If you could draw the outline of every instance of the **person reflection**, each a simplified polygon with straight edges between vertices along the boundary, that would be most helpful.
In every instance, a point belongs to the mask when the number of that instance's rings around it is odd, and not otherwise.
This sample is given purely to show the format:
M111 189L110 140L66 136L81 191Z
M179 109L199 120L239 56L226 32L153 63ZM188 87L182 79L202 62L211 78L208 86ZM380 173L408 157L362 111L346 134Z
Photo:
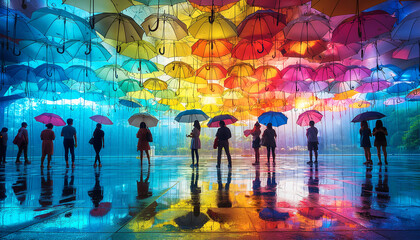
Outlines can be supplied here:
M20 170L20 165L16 165L16 169L18 176L18 178L16 182L12 185L12 188L15 194L18 201L19 201L20 205L22 205L26 199L27 187L27 166L25 165L23 170L23 174Z
M253 194L255 202L255 206L259 207L261 203L261 188L260 171L260 167L261 166L257 165L255 167L255 180L253 180Z
M145 179L143 179L143 166L141 163L140 177L140 181L137 181L137 192L138 194L137 199L145 199L153 195L151 191L149 191L150 184L149 180L150 174L150 164L148 165L147 174Z
M366 169L365 178L365 183L362 184L361 191L361 204L362 204L361 208L357 212L361 219L370 220L383 218L382 214L381 213L372 209L372 198L373 192L372 194L373 189L372 180L372 166L368 166Z
M386 166L384 175L382 171L382 165L379 169L378 183L375 188L377 199L378 204L381 209L385 209L390 200L388 181L388 170Z
M276 194L277 187L276 178L275 168L273 167L271 172L270 166L268 166L267 179L267 183L265 188L263 192L263 199L267 207L271 208L275 208L276 206L277 199Z
M51 170L48 170L47 173L47 178L45 179L44 171L41 167L41 191L39 200L39 204L43 207L47 207L52 205L53 201L53 181L51 178Z
M315 168L315 178L313 169L314 171L312 164L310 167L310 174L308 182L308 200L315 205L318 205L319 201L319 179L318 166L316 163Z
M200 214L201 213L200 208L200 197L201 189L198 185L199 173L197 168L193 168L192 172L190 188L191 194L191 200L193 207L193 213L195 217L198 217Z
M227 181L224 188L223 185L221 175L221 170L219 167L217 170L218 185L217 200L217 204L218 208L230 208L232 207L232 203L229 196L229 189L231 181L232 171L230 167L228 173Z
M2 201L6 199L7 197L6 193L6 189L5 180L6 180L5 175L5 167L4 165L0 165L0 201Z
M69 169L66 169L65 175L64 178L64 184L62 192L61 200L58 202L61 204L72 206L74 205L74 201L76 200L76 189L74 186L74 170L73 168L71 172L70 183L69 180L69 174L68 176Z
M89 192L88 190L88 195L89 195L94 206L94 208L98 208L101 201L102 201L103 197L103 188L100 184L100 168L99 170L95 169L95 184L93 188Z

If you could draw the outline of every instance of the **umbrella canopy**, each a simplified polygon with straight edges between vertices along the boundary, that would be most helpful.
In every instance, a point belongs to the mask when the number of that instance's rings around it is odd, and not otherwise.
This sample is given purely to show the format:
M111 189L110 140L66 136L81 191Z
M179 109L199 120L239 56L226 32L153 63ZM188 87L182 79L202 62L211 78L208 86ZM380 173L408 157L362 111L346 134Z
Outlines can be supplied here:
M297 6L302 5L310 1L311 0L299 0L277 1L257 0L247 0L248 5L266 8L273 9L279 9Z
M54 125L55 126L65 126L66 124L62 118L58 115L51 113L44 113L40 115L35 117L35 120L42 123L46 124L50 123Z
M227 71L222 65L214 63L209 63L204 65L196 71L196 76L200 77L207 80L218 80L226 77L227 73Z
M360 122L364 121L380 119L384 117L385 117L385 115L381 113L373 111L367 111L369 112L365 112L358 115L351 121L354 122Z
M147 127L156 127L159 121L157 118L147 113L138 113L133 115L128 119L128 121L131 126L140 127L140 125L143 121L145 123Z
M175 121L180 122L187 123L191 123L195 121L196 120L201 121L199 122L207 120L210 117L201 110L193 109L191 110L187 110L180 113L175 117Z
M66 48L62 53L57 51L57 49L61 49L62 46L54 42L46 40L23 40L19 42L19 47L21 51L33 59L38 60L49 62L60 63L67 63L73 59L71 55Z
M186 24L181 21L176 17L172 15L166 14L152 14L145 19L145 20L141 25L145 31L147 36L149 36L161 39L174 40L179 40L183 38L188 35L188 29Z
M96 23L95 30L105 38L114 40L120 43L125 43L142 40L142 37L144 33L143 29L130 17L126 15L119 13L102 13L94 16Z
M273 127L277 127L282 125L287 124L287 122L288 118L282 113L281 112L277 112L269 111L270 112L266 112L260 115L258 118L259 123L264 124L262 125L266 125L271 122Z
M384 100L384 104L388 106L393 105L397 105L405 102L405 99L401 97L391 97L393 98L388 98L385 102Z
M89 118L95 122L106 125L113 125L113 123L108 117L100 115L96 115L89 117Z
M99 43L88 41L69 40L65 42L65 49L75 58L92 61L107 61L111 58L111 54L104 46Z
M237 36L236 25L218 13L213 14L209 13L204 13L195 19L193 24L189 28L188 30L193 37L197 39L213 40L216 39L224 39Z
M288 25L284 28L285 38L292 40L299 41L305 41L318 40L322 39L325 34L330 30L329 21L324 17L320 15L305 15L288 23Z
M321 40L315 40L313 41L287 41L279 50L283 55L285 57L293 57L310 58L314 58L314 56L318 55L324 51L327 50L326 43L325 41Z
M204 224L210 220L210 218L205 214L201 212L200 212L197 217L196 214L194 212L190 212L184 216L179 217L175 219L174 218L175 223L179 226L180 229L199 229L204 226Z
M159 41L156 45L156 49L158 49L159 54L168 58L175 57L186 57L191 55L191 49L187 42L180 41L166 40L161 40L163 41Z
M313 121L316 123L322 120L323 115L319 112L316 110L308 110L301 114L300 114L296 123L301 126L309 126L309 122L312 121Z
M250 76L254 74L255 69L251 64L247 63L238 63L238 64L231 66L228 70L228 74L234 76L243 77Z
M133 5L132 1L130 0L97 0L93 1L87 0L89 1L69 0L63 0L63 3L66 4L71 5L84 10L88 12L110 12L119 13L125 9Z
M286 25L286 19L285 15L275 12L271 10L259 10L247 16L239 25L237 29L239 37L248 39L252 40L265 39L272 38L283 29Z
M172 77L177 78L188 78L194 76L194 70L189 64L179 61L173 61L165 66L164 70L166 74Z
M311 0L311 7L329 16L336 16L350 14L357 14L365 10L378 4L387 1L385 0L371 0L367 1L353 0L345 0L347 1L339 0Z
M228 41L223 39L217 40L209 40L199 39L192 47L192 54L205 58L212 57L221 57L229 54L232 50L233 44Z
M220 115L216 116L209 120L209 122L207 124L208 127L219 127L220 125L220 121L224 121L226 125L232 124L238 121L234 116L226 114L222 115Z
M268 54L273 46L273 43L269 40L256 40L254 41L246 39L242 39L232 50L232 57L242 60L247 60L258 59Z
M406 40L416 40L420 38L420 32L419 28L420 22L420 11L415 11L407 16L396 26L392 32L392 37L393 39Z

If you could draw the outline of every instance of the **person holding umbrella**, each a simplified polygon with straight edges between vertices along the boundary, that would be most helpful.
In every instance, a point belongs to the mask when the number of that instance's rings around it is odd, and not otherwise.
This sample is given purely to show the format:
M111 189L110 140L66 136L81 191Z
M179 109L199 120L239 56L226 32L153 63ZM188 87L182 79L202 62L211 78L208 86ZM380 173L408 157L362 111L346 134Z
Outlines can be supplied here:
M361 127L359 131L360 137L360 145L364 150L366 161L365 160L364 164L368 165L372 164L370 148L371 148L371 143L370 138L372 135L371 130L368 125L367 121L361 121Z
M225 149L225 152L227 156L228 162L228 167L232 169L232 165L231 156L229 150L229 144L228 139L232 138L231 137L231 133L229 128L227 128L225 123L222 119L219 123L220 128L218 130L216 134L216 138L218 139L217 149L218 147L217 162L216 168L220 168L221 160L221 156L223 148Z
M277 135L275 131L272 127L272 123L271 122L267 124L267 128L264 132L262 137L264 144L262 145L266 146L267 150L267 163L269 166L270 162L270 150L271 150L273 158L273 164L275 164L275 154L276 142L275 137L276 139Z
M145 122L141 122L140 124L140 128L136 135L139 140L138 139L137 151L140 151L140 155L141 163L142 165L143 157L143 151L145 152L148 159L148 164L150 164L150 156L148 150L149 152L150 148L149 142L152 142L152 135L150 131L147 127Z
M383 125L382 121L377 119L375 128L373 130L373 136L375 136L374 145L377 149L378 158L379 160L378 165L382 165L381 156L381 146L384 156L385 164L388 165L387 158L387 154L386 149L387 143L386 136L388 135L387 130Z
M192 131L192 132L186 136L191 138L191 147L192 163L190 166L190 167L194 167L194 153L195 155L197 160L195 166L198 167L199 165L199 160L198 149L202 148L201 147L201 142L199 137L200 135L201 128L200 124L198 120L195 120L193 125L194 127Z
M51 168L51 163L53 152L53 140L55 140L55 133L52 131L53 125L52 123L50 123L46 124L46 129L42 131L40 136L42 141L42 147L41 166L39 167L43 168L45 166L43 165L46 155L48 155L48 163L47 168Z
M102 167L99 154L102 148L104 148L104 132L102 129L101 131L102 125L103 124L97 123L96 128L93 134L93 142L92 144L94 148L96 154L95 158L94 167L97 167L97 162L99 162L99 167Z
M251 130L250 135L252 135L252 148L254 149L255 155L255 162L251 164L253 165L259 165L260 156L259 149L261 147L260 142L261 129L260 131L261 126L258 121L254 124L254 128Z
M313 163L313 156L312 152L314 152L315 158L315 163L318 163L318 129L314 126L315 124L314 120L309 122L310 128L307 129L306 133L308 144L308 148L310 160L310 161L306 163L311 164Z
M73 119L70 118L66 120L68 125L62 128L61 135L64 139L63 142L65 151L65 155L66 167L67 169L69 167L68 158L69 150L72 158L72 168L76 167L75 166L75 157L74 148L77 148L77 142L76 129L72 126L73 124Z

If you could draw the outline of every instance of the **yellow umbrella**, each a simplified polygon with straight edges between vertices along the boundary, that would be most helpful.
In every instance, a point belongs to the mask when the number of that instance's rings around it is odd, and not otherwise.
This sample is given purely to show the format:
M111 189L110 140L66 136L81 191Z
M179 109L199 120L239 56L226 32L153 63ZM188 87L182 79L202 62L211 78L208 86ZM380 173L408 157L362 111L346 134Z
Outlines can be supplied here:
M95 1L90 0L86 0L82 1L78 0L63 0L62 3L65 4L73 6L79 8L88 12L93 12L97 13L102 12L108 12L119 13L125 9L131 6L133 6L133 4L131 0L93 0Z
M190 65L180 61L174 61L165 66L164 70L166 74L172 77L179 78L188 78L194 76L194 70Z
M126 43L121 44L121 49L120 54L134 59L144 59L149 60L154 57L158 55L157 54L155 47L150 43L146 41L142 40L138 41L137 41ZM104 41L108 43L109 43L115 47L117 43L106 40Z
M164 40L166 41L159 41L156 45L156 49L158 50L159 54L163 56L168 58L177 57L186 57L191 55L191 48L186 42L180 41L168 41Z
M223 93L224 89L224 87L218 84L214 83L209 83L207 87L203 88L199 88L197 91L203 94L208 95L219 95Z
M237 35L236 28L235 24L218 13L214 13L214 16L210 13L204 13L195 19L195 21L188 29L190 33L194 38L199 39L211 40L218 39L224 39L238 36Z
M150 100L148 99L153 99L154 97L154 95L149 91L145 89L141 89L143 90L133 92L129 92L128 91L127 96L139 99Z
M177 97L178 95L178 100L183 103L187 103L200 101L199 100L199 94L196 90L189 88L181 88L183 89L178 89L176 92Z
M171 109L179 111L183 111L187 109L180 103L176 104L178 105L174 105L170 106Z
M348 91L336 94L335 95L333 98L335 100L344 100L352 97L357 94L359 93L353 90L350 90Z
M169 99L175 99L178 97L175 94L175 92L169 89L164 89L166 90L153 91L153 93L156 98Z
M152 14L147 17L143 23L141 24L146 33L147 36L153 37L161 39L175 40L179 40L183 38L188 35L188 29L185 23L184 23L174 16L169 14Z
M168 86L167 83L159 79L155 78L151 78L147 80L143 83L144 88L151 90L163 90L167 89Z
M202 110L203 112L212 114L217 113L220 111L219 107L217 105L213 104L205 104L207 105L203 105Z
M235 100L236 99L240 99L244 97L243 93L241 91L232 89L228 89L230 90L225 90L222 95L223 98L226 99L231 99Z
M270 81L267 81L263 82L258 82L245 87L243 90L251 94L265 92L270 90L269 87L271 83Z
M167 105L171 106L179 104L179 101L176 99L162 99L158 101L158 103Z
M371 103L366 101L357 101L359 102L355 102L349 105L349 107L354 108L366 108L371 106Z
M126 15L119 13L103 13L95 15L95 29L99 34L105 38L114 40L118 43L124 43L136 41L141 40L144 33L143 29L130 17ZM121 50L118 46L117 52L121 52Z
M253 75L255 70L253 66L251 64L247 63L240 63L230 67L228 70L228 74L232 76L246 77L249 76Z
M207 80L197 76L192 76L194 77L185 78L180 81L184 81L195 85L195 88L203 88L207 86L208 85L208 81Z
M207 63L201 67L196 71L196 75L202 78L209 80L219 80L226 77L227 72L225 68L222 65L214 63Z

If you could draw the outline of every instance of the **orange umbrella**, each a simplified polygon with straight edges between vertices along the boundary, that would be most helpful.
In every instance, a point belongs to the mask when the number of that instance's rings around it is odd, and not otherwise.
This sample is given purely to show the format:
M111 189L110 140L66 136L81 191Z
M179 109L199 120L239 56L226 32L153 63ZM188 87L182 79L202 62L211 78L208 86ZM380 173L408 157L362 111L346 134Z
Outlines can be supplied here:
M251 64L245 63L240 63L230 67L228 70L228 74L232 76L235 76L244 77L253 75L255 70L253 66Z
M270 51L273 45L272 41L267 39L265 40L258 40L252 41L247 39L243 39L233 48L232 53L232 57L235 58L242 60L247 60L258 59L268 54L269 54Z
M209 83L207 87L203 88L199 88L197 91L203 94L219 94L219 95L223 93L224 89L224 87L218 84L213 83Z
M198 41L192 46L192 54L205 58L210 57L221 57L229 54L232 50L233 44L232 44L228 41L223 39L219 40L206 40L202 39Z
M199 77L209 80L218 80L226 77L227 73L227 71L222 65L214 63L209 63L204 65L196 71L196 75Z
M317 55L321 53L327 49L326 42L322 40L315 40L313 41L288 41L282 46L279 49L283 56L288 57L295 57L312 58Z
M224 87L232 89L235 88L240 88L244 89L248 86L250 82L248 78L246 77L242 77L233 76L226 78L224 81Z
M276 78L281 78L281 73L279 69L273 66L267 65L265 66L261 66L256 69L254 73L254 77L260 80L268 80Z

